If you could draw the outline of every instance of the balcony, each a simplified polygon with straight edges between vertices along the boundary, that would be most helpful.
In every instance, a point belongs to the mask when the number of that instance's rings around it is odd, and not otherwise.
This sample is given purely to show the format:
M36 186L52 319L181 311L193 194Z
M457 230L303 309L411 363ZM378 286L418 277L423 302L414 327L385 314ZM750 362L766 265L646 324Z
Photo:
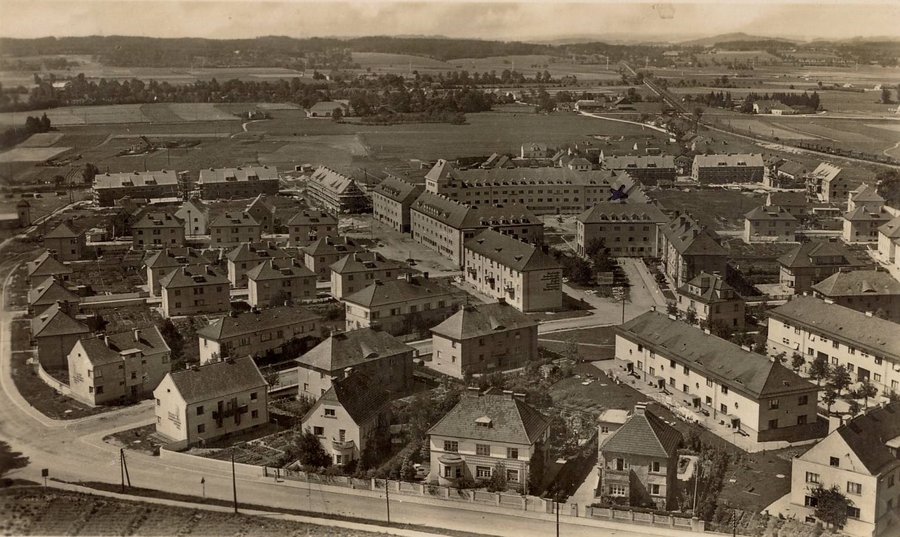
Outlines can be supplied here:
M355 448L355 442L352 440L347 440L343 441L332 438L332 449L336 451L346 451L351 450Z

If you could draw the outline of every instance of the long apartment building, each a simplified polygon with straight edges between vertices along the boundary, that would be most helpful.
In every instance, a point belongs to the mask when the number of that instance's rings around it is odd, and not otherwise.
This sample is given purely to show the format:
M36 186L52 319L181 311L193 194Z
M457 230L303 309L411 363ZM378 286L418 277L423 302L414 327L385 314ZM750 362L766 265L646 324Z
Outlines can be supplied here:
M712 155L696 155L693 160L692 171L692 178L703 184L739 183L749 183L762 182L765 172L765 165L761 154L714 154Z
M248 356L260 358L289 351L292 345L296 345L296 351L304 351L320 340L322 317L307 309L297 306L281 306L219 316L197 331L201 365L230 357L234 358Z
M337 214L366 212L370 204L369 200L363 191L357 184L355 180L326 167L320 166L311 174L306 183L306 193L311 202L322 207L329 212Z
M225 199L254 198L260 194L277 195L280 185L277 168L268 166L248 166L246 167L207 169L200 170L197 186L201 199L206 200Z
M868 379L878 390L879 394L900 393L900 325L883 319L810 296L796 296L790 302L769 311L768 346L770 353L786 352L789 357L796 352L806 359L806 368L816 357L825 357L831 366L841 365L848 368L853 381Z
M597 203L614 199L627 199L646 203L647 198L639 184L627 174L613 172L609 170L577 170L570 167L556 167L471 169L461 170L449 161L440 159L426 175L426 192L442 195L451 200L470 205L519 204L535 214L574 214L581 213Z
M673 155L643 155L611 156L605 157L601 155L600 162L601 168L617 172L624 172L646 185L655 185L661 182L674 182L678 173Z
M372 192L373 217L377 221L388 226L397 231L404 232L410 232L410 209L413 203L425 189L422 185L415 185L395 177L389 176L380 183Z
M651 310L617 328L615 358L630 362L642 381L670 392L673 398L698 413L706 413L737 431L742 431L755 441L798 441L823 436L826 432L817 421L817 399L818 387L785 367L762 355L754 353L662 313Z
M576 247L578 255L585 255L586 248L592 241L601 240L610 251L610 255L626 257L655 257L659 256L660 230L669 219L653 204L635 203L602 202L583 212L576 218Z
M430 192L423 192L411 206L411 232L413 240L428 247L449 258L460 267L464 264L464 243L483 229L491 229L528 243L539 244L543 242L543 222L524 206L519 204L501 205L484 205L470 206Z
M113 173L96 174L93 180L92 187L93 200L97 205L105 207L113 206L116 201L125 197L147 199L180 198L179 179L178 174L171 170Z

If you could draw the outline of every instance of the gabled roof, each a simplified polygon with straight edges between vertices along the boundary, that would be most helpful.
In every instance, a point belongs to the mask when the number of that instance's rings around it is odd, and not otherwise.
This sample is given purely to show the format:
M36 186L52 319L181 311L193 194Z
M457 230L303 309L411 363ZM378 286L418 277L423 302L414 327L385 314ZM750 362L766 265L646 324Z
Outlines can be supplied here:
M266 390L268 385L266 381L250 356L240 358L225 360L171 373L169 375L172 381L185 403L190 404L209 400L222 398L239 393L255 390Z
M327 236L318 239L312 243L302 248L303 252L312 256L321 256L338 254L342 256L363 250L353 240L345 237L339 237Z
M83 338L79 340L86 353L86 358L94 365L102 365L119 361L126 352L137 350L146 356L170 351L170 349L156 326L152 325L135 330L102 336Z
M197 331L197 336L214 341L222 341L227 339L268 329L292 326L321 320L321 316L308 309L297 306L280 306L254 311L244 312L233 315L224 315L214 319L206 326Z
M860 206L851 211L844 213L843 218L849 221L855 221L859 222L864 221L887 222L892 219L891 215L882 209L877 211L872 211L864 206Z
M788 160L776 168L779 173L783 173L794 176L802 175L808 171L807 166L799 162Z
M877 193L877 187L864 183L850 193L850 198L856 202L882 203L886 200Z
M745 214L745 219L752 221L796 221L796 218L784 208L780 206L770 205L772 206L763 206L757 207Z
M550 421L538 411L518 398L505 394L501 395L493 394L480 395L464 394L456 406L452 409L428 431L429 435L523 445L531 445L538 441L550 425Z
M406 353L412 353L414 349L386 332L369 328L363 328L355 330L333 334L295 361L302 367L313 368L320 371L338 373L349 367L354 367L360 364Z
M597 223L632 222L665 223L669 221L664 215L654 204L640 203L601 202L583 212L577 217L578 221L586 224Z
M515 271L520 272L538 270L561 269L560 264L552 257L537 246L523 242L515 238L489 229L481 231L472 238L465 241L465 249L483 256Z
M266 281L305 277L315 277L315 273L310 270L296 260L292 258L288 260L279 260L271 259L261 262L255 267L247 271L247 278L252 281Z
M273 214L275 213L276 206L271 197L265 194L259 194L247 205L247 210L263 210Z
M260 225L249 213L242 211L230 211L218 215L210 221L208 225L210 228L217 227L250 226L258 226Z
M28 262L27 267L28 278L44 276L52 276L60 274L70 274L74 271L70 267L54 258L50 252L46 250L32 261Z
M331 270L338 274L349 274L376 271L395 270L399 270L405 266L402 263L384 258L381 254L373 251L358 251L343 257L331 265Z
M854 271L841 271L812 286L812 289L827 297L882 295L900 295L900 282L893 278L890 273L884 271L868 270L858 270Z
M79 297L58 283L52 275L28 292L28 304L33 305L40 303L47 304L58 301L63 302L77 302Z
M268 166L249 166L245 167L208 169L201 169L199 174L198 185L218 183L237 182L244 182L260 180L270 180L277 181L278 177L277 168Z
M534 318L524 314L505 302L482 304L475 306L466 306L459 311L431 329L431 333L457 340L462 340L492 334L532 327L538 324Z
M288 226L301 225L333 225L337 226L338 222L337 218L327 212L313 209L303 209L294 215L287 223Z
M164 289L187 288L206 285L216 285L216 284L228 286L230 282L226 276L220 274L215 270L209 266L203 267L190 267L182 266L172 271L161 278L160 284Z
M67 314L61 307L60 303L55 303L47 308L43 313L32 318L31 323L31 333L33 338L42 337L49 337L79 334L87 334L91 332L88 326L76 320Z
M663 233L669 242L680 254L685 255L728 256L726 251L705 227L701 226L694 218L686 214L680 214L667 225L663 227Z
M65 222L62 222L55 228L48 233L44 235L44 239L52 239L75 238L85 235L83 231L75 232L71 226Z
M392 400L392 394L366 375L355 373L343 379L333 382L331 387L321 397L314 408L324 405L332 405L341 406L350 416L356 425L360 426L381 413ZM307 417L313 414L311 410Z
M687 283L678 288L678 293L693 297L707 304L729 300L739 299L741 298L735 291L720 275L701 272ZM722 296L726 291L730 291L733 297L727 299ZM702 291L699 294L691 292L691 288L698 288Z
M900 217L897 217L880 226L878 230L880 234L882 234L889 238L900 238Z
M872 475L877 475L900 465L900 461L892 453L886 444L888 441L900 439L900 402L894 402L880 408L876 408L854 418L831 433L840 435Z
M764 162L761 154L719 154L707 155L699 154L694 157L694 165L703 168L732 167L738 167L742 166L749 167L764 167Z
M148 253L143 262L144 266L151 269L160 268L173 268L182 266L197 265L205 265L216 261L211 255L207 257L208 253L188 247L182 247L180 248L167 248L163 250Z
M771 206L788 207L805 207L809 205L804 192L787 192L781 191L779 192L769 192L767 199L767 205Z
M665 422L647 409L637 407L634 412L622 426L609 436L599 449L604 452L628 454L667 459L673 456L683 439L679 431Z
M474 229L492 226L504 226L534 224L543 224L540 220L523 205L518 204L488 205L472 206L463 204L432 192L424 191L418 196L410 208L455 229Z
M616 170L643 169L669 169L674 170L676 166L674 157L670 155L638 155L634 156L629 155L625 156L613 156L605 157L600 164L604 168Z
M372 193L379 194L401 204L411 204L424 190L423 185L415 185L402 180L393 176L389 176L376 186Z
M762 355L747 351L737 345L655 311L649 311L617 327L617 333L633 341L639 341L656 352L685 365L731 389L755 399L813 389L815 386L792 371Z
M383 282L378 281L344 298L345 302L351 303L370 308L388 304L402 303L428 297L443 298L448 298L452 296L451 291L432 280L411 278L410 281L400 279Z
M842 243L827 241L811 241L799 245L777 259L780 264L789 268L810 268L818 266L864 266L865 264L857 259ZM835 258L835 262L828 260Z
M259 261L267 259L284 259L293 257L290 252L274 243L268 242L244 242L233 248L225 255L226 259L232 262L253 261Z
M120 188L138 187L151 186L177 186L178 180L176 172L172 170L161 170L157 171L141 171L114 173L96 174L93 180L93 189Z
M132 226L135 229L166 228L172 228L176 229L184 227L184 222L169 211L163 210L148 210L143 212L141 216Z
M344 194L361 195L361 191L353 179L324 166L319 166L310 176L308 182L316 183L326 190L338 195Z

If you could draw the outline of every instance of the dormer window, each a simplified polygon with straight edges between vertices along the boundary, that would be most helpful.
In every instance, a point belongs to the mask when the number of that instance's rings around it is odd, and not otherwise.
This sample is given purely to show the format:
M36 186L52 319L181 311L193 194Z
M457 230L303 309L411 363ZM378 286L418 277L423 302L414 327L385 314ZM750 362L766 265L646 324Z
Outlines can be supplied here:
M477 427L492 428L492 419L486 416L483 416L476 419L475 422Z

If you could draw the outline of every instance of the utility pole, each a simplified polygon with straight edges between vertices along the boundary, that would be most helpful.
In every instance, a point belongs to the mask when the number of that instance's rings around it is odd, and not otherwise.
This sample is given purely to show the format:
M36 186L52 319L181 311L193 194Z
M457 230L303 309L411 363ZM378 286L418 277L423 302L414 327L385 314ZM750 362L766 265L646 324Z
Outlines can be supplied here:
M204 499L206 498L205 493L205 477L201 477L200 484L201 484L202 492L202 496Z
M238 507L236 491L236 478L235 467L234 454L232 451L231 457L232 475L233 495L234 509L234 513L237 514L238 512Z
M385 481L386 501L387 523L390 524L390 510L389 495L390 481L386 477Z
M559 500L558 492L554 497L554 502L556 514L556 537L560 537L560 531L559 508Z
M622 291L622 301L621 320L621 324L625 324L625 310L626 300L625 293L625 289L623 286Z

